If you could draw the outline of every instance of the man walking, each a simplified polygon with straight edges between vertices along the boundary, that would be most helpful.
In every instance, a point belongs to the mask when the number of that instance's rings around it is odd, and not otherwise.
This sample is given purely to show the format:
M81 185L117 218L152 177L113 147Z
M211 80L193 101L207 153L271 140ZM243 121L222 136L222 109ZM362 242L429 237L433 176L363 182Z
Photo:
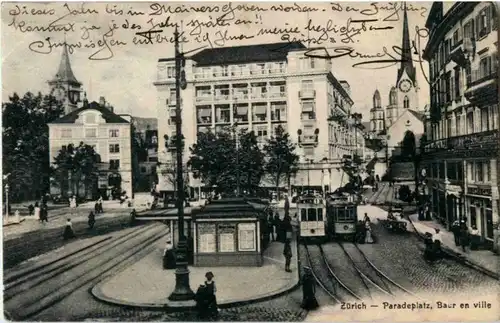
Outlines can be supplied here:
M290 242L289 238L288 240L287 238L285 242L283 254L285 258L285 271L287 272L291 272L290 265L291 264L292 252Z

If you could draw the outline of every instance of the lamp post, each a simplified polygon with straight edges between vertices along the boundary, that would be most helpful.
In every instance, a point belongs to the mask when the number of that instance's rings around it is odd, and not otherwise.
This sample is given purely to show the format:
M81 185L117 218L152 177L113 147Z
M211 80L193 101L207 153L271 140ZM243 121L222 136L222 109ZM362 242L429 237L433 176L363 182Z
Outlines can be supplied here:
M187 255L187 239L184 233L184 189L183 166L183 142L182 129L181 106L181 87L185 88L186 85L184 71L182 70L184 63L184 57L179 51L179 33L177 27L174 34L175 44L175 67L176 75L175 79L176 93L176 141L177 189L178 231L179 240L176 252L176 272L175 270L176 280L175 289L168 298L171 302L181 302L186 305L186 301L191 301L189 305L194 307L194 292L191 290L189 282L189 273Z
M6 218L8 221L9 211L9 185L7 182L5 185L5 207L6 211L5 212Z

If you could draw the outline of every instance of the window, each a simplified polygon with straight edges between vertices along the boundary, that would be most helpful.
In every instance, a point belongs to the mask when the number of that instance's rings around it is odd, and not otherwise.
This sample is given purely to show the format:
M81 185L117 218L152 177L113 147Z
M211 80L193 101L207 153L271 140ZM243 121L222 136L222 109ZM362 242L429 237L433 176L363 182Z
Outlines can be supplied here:
M409 100L408 96L405 96L404 99L404 109L409 109Z
M307 209L301 209L301 221L305 221L303 222L307 221Z
M302 80L301 85L301 89L304 91L310 91L314 90L314 84L312 80Z
M488 108L482 108L481 111L481 131L488 131L489 129L489 124Z
M474 38L474 19L470 19L464 26L464 38L466 38L470 39Z
M112 137L119 137L119 130L117 129L112 129L110 130L109 131L109 136Z
M454 86L455 94L454 92L455 99L456 99L460 98L461 94L460 75L460 68L456 68L455 70L454 79Z
M109 161L110 165L109 169L112 170L118 170L120 166L120 160L118 159L110 159ZM141 168L141 172L145 173L146 171L145 167L143 167ZM142 169L144 168L144 172Z
M309 208L308 211L308 221L317 221L317 213L315 208Z
M310 59L310 68L313 69L315 68L315 60L312 56Z
M491 21L490 22L491 11L491 7L489 6L485 8L479 13L479 14L476 20L478 36L478 38L480 38L487 35L490 31L490 27Z
M91 124L95 124L96 122L96 118L95 114L89 114L85 115L85 123Z
M72 136L72 129L61 129L61 138L71 138Z
M459 42L460 41L459 36L459 32L457 29L453 34L453 46L456 46Z
M119 144L110 144L109 147L109 153L119 153L120 151L120 149Z
M175 76L175 66L171 66L167 67L167 78L174 78Z
M85 131L85 137L88 138L93 138L97 137L97 129L93 128L86 128Z
M175 88L171 88L169 91L169 102L167 103L171 104L175 104L176 102L176 90Z
M474 133L474 122L473 113L471 112L470 111L467 115L467 134L471 134Z
M490 111L489 113L491 117L490 120L491 121L491 125L490 129L494 130L498 129L498 107L495 105L490 107Z

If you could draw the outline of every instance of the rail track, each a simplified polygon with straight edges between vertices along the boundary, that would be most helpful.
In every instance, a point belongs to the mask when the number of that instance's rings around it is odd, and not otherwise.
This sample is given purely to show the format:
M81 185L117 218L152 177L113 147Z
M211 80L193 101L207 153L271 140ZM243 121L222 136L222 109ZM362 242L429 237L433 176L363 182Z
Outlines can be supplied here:
M349 259L354 269L363 281L366 288L371 298L380 295L394 297L398 296L397 292L402 292L411 296L418 297L415 294L399 284L389 277L374 265L368 258L363 251L359 248L357 244L352 244L337 243Z
M167 232L163 226L151 224L128 231L124 234L120 234L115 237L101 239L94 243L78 249L65 255L38 265L25 268L19 271L6 274L4 284L4 308L14 320L26 320L33 317L57 303L78 289L91 282L98 282L150 252L153 243L165 236Z
M307 264L311 269L312 274L318 286L320 286L321 290L336 304L337 304L343 301L337 297L335 289L331 284L331 282L325 282L326 277L322 277L319 275L321 275L318 271L313 260L312 259L308 246L305 244L303 244L304 250L305 248L306 254ZM328 288L328 286L329 285L332 287Z

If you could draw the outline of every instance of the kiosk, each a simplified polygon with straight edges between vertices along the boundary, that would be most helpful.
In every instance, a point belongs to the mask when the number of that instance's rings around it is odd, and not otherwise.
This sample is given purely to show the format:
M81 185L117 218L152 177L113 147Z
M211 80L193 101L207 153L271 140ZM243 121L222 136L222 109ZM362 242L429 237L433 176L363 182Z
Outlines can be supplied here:
M194 248L194 265L207 267L210 266L262 266L263 261L261 250L261 229L260 224L261 212L251 205L244 199L238 198L230 198L228 199L216 200L198 210L193 210L192 214L193 226Z

